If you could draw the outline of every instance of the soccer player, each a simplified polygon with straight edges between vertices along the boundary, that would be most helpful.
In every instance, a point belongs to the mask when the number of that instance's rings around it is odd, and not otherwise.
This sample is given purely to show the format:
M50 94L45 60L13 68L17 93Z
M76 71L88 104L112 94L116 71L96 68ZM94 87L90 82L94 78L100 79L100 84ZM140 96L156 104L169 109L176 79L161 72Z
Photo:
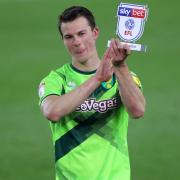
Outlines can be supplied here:
M86 7L74 6L65 10L59 17L59 21L58 25L61 36L65 46L72 57L72 62L64 65L58 69L53 71L41 81L39 88L40 104L41 110L43 114L50 122L53 138L55 154L56 180L61 180L65 179L72 180L130 180L130 168L127 141L128 117L139 118L144 115L145 107L145 100L141 90L141 84L138 78L135 74L130 72L126 63L126 57L130 54L130 50L128 46L123 46L118 39L112 39L110 46L105 52L102 59L99 58L96 47L96 41L99 34L99 30L92 14Z

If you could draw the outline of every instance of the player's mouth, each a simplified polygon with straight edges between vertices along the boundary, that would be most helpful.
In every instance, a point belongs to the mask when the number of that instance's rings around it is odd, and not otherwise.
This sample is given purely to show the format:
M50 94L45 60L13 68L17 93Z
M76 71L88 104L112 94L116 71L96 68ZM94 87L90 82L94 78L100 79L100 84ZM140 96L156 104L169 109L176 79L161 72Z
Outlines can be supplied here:
M81 50L79 50L75 51L75 54L80 55L84 53L85 51L85 49Z

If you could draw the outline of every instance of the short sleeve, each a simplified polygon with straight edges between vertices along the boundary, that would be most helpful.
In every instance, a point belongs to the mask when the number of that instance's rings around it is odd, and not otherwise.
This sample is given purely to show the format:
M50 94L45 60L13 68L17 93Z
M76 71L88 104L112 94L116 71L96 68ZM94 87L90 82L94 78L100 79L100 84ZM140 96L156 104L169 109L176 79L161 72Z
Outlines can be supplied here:
M57 96L61 95L63 87L63 81L62 77L57 74L56 72L52 71L51 71L49 75L42 80L39 86L39 106L45 98L50 95L59 95Z
M138 76L133 72L131 72L132 77L136 85L141 89L142 89L142 85L140 80Z

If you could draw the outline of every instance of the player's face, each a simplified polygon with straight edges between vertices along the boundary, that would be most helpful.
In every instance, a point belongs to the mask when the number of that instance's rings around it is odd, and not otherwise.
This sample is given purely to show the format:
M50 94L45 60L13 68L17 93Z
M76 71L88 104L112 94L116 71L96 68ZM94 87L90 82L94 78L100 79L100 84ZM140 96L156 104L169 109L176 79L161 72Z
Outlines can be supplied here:
M96 28L95 28L92 30L86 18L82 17L80 17L71 22L63 23L62 22L61 29L64 43L66 47L71 55L73 60L80 61L78 62L83 63L85 62L92 57L96 51L95 40L97 39L99 30Z

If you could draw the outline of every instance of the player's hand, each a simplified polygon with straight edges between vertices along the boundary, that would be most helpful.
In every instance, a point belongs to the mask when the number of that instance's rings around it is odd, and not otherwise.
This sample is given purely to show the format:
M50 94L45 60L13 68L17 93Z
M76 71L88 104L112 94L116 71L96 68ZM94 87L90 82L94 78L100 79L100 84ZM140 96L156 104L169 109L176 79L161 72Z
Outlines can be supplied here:
M113 60L113 51L112 47L111 47L107 48L107 49L96 72L95 76L99 82L102 82L107 81L112 77L113 71L112 58Z
M113 51L112 53L113 57L112 63L114 66L118 66L118 67L122 65L127 57L127 56L131 54L131 51L128 45L126 44L120 44L122 43L118 40L120 39L112 39L111 42L110 47L112 47Z

